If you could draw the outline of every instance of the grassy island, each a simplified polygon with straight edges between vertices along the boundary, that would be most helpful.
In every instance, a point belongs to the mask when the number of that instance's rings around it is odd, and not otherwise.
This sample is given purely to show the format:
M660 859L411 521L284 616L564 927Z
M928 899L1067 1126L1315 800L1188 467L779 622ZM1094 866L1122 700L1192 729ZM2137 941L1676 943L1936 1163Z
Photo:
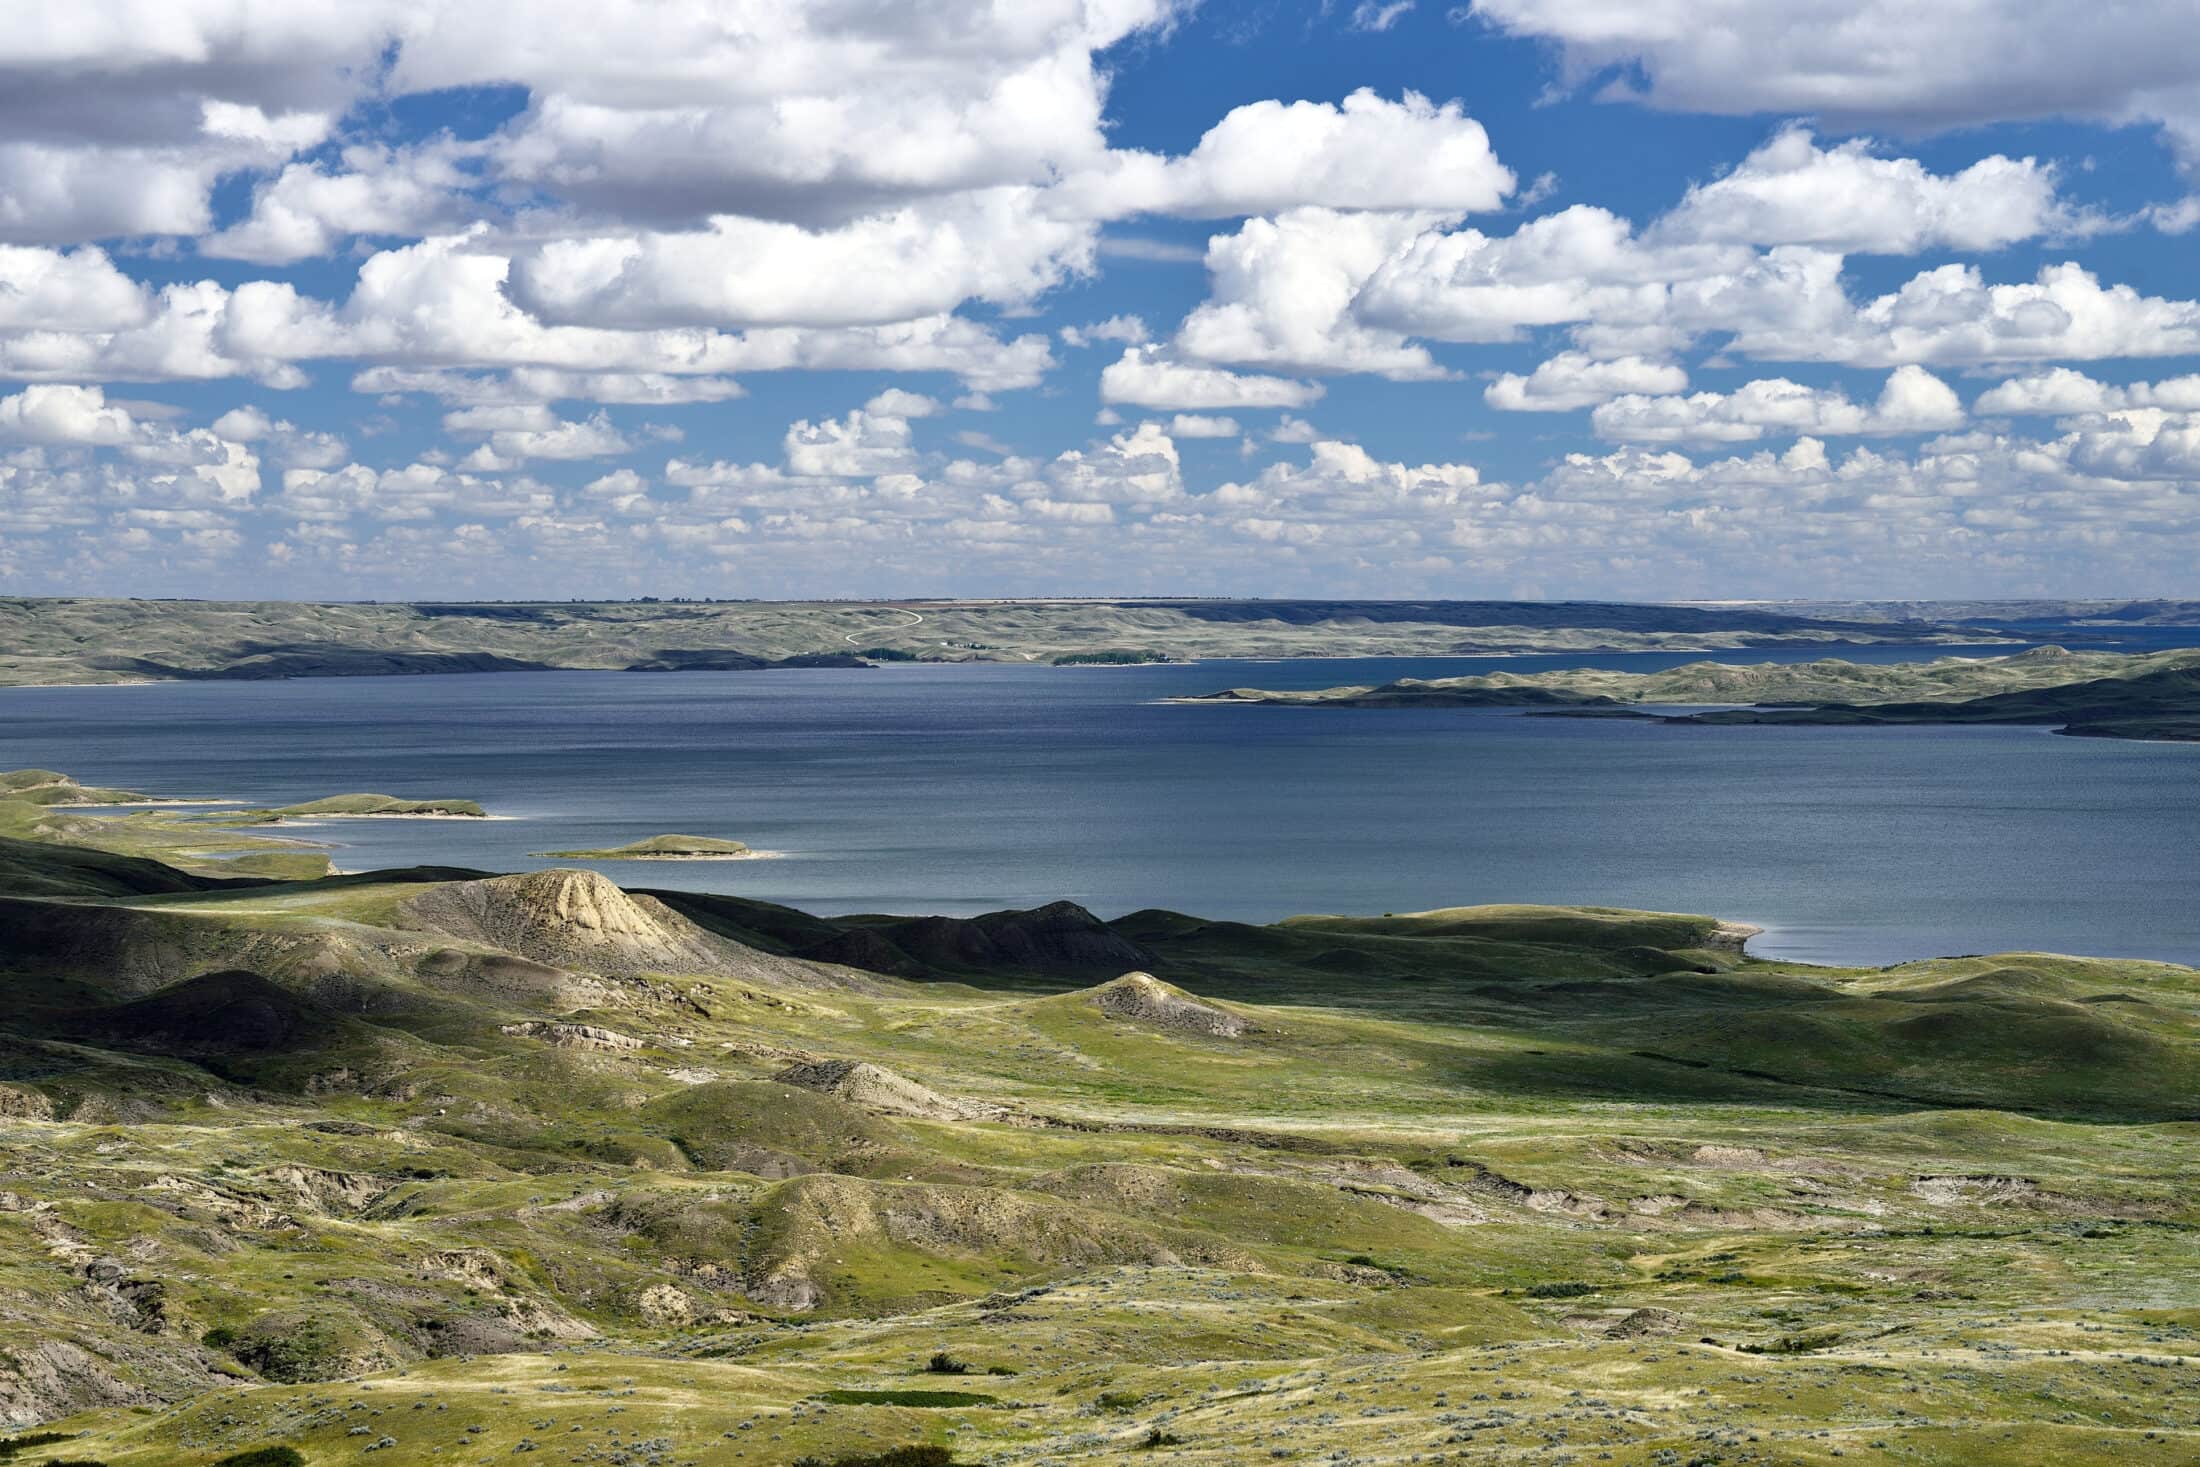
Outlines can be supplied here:
M459 799L409 799L374 793L353 793L327 797L257 813L277 818L344 817L434 818L486 818L484 808L475 801Z
M539 857L555 859L611 860L684 860L745 858L758 854L740 841L700 836L665 834L611 848L534 852Z

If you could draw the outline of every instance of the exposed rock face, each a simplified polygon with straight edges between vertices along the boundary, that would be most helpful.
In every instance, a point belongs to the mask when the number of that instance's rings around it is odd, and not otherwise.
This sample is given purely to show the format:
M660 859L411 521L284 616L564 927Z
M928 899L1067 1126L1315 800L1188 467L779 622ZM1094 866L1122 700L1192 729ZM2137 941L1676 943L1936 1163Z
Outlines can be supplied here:
M1749 939L1762 933L1764 929L1750 924L1730 921L1719 921L1701 945L1707 949L1739 954L1743 952Z
M2038 1182L2017 1175L1928 1175L1915 1178L1910 1185L1911 1192L1929 1202L1945 1205L1968 1203L1978 1205L2033 1201L2042 1195Z
M779 1083L832 1094L855 1105L877 1112L936 1119L968 1118L975 1108L949 1098L880 1065L844 1060L799 1063L773 1077Z
M766 954L713 935L651 897L630 894L593 871L556 869L526 874L444 884L413 898L404 907L408 919L448 934L498 947L543 964L632 978L645 973L707 974L801 987L847 986L848 977L816 964Z
M639 1050L646 1046L643 1041L607 1028L586 1024L548 1021L525 1021L499 1026L504 1035L538 1039L555 1047L608 1051Z
M656 1284L641 1291L635 1301L635 1308L645 1322L661 1326L677 1326L689 1323L694 1317L693 1303L684 1292L669 1284Z
M332 1216L350 1216L363 1212L391 1190L390 1182L376 1177L292 1163L274 1167L261 1174L266 1182L292 1195L304 1207Z
M1251 1027L1240 1016L1199 1000L1145 972L1129 972L1092 991L1092 1002L1109 1018L1153 1027L1225 1038L1239 1038Z
M1686 1325L1683 1317L1673 1311L1654 1307L1646 1307L1634 1310L1612 1324L1608 1333L1620 1338L1639 1338L1669 1335L1679 1332Z
M502 1289L506 1283L506 1268L501 1258L491 1250L484 1248L457 1248L430 1253L421 1260L418 1269L423 1277L450 1280L485 1293Z
M187 1354L149 1342L135 1342L103 1334L88 1341L97 1351L75 1341L49 1334L19 1339L0 1362L0 1427L23 1428L91 1409L153 1404L205 1389L221 1379L206 1368L195 1350Z
M12 1084L0 1084L0 1119L47 1121L54 1119L55 1113L52 1101L41 1092Z

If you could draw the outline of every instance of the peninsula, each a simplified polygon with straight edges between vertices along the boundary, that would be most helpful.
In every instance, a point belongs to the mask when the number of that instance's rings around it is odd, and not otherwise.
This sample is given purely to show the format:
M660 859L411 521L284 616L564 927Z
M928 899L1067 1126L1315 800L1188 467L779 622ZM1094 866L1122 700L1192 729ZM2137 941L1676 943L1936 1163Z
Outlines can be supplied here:
M1698 663L1650 674L1584 669L1525 675L1499 673L1448 679L1415 679L1305 691L1236 688L1172 702L1326 709L1527 708L1536 716L1624 718L1683 725L1749 724L1883 726L1924 723L2053 725L2062 733L2101 737L2189 739L2200 733L2200 648L2148 654L2084 653L2048 646L1994 659L1968 657L1899 664L1864 664L1840 659L1758 664ZM1703 709L1658 713L1658 707Z

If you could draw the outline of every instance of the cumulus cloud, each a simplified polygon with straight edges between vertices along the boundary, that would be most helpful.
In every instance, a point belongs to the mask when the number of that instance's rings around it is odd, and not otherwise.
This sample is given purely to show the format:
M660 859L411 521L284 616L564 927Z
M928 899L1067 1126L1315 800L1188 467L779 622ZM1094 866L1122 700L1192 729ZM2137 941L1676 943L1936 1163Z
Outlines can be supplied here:
M1207 252L1210 298L1185 318L1173 340L1183 354L1206 361L1256 365L1296 372L1369 372L1397 380L1424 380L1447 375L1424 347L1409 343L1401 332L1368 322L1358 307L1364 285L1398 252L1422 238L1439 221L1427 214L1346 213L1304 207L1275 217L1248 220L1237 232L1212 238Z
M93 246L67 251L0 244L0 332L94 333L119 331L143 323L152 313L151 293L116 268L108 255Z
M1065 345L1078 349L1111 342L1134 346L1144 344L1151 339L1151 332L1143 318L1133 314L1119 314L1097 322L1062 327L1059 334Z
M2032 281L1988 285L1976 265L1952 264L1920 273L1892 292L1858 304L1828 297L1829 311L1774 309L1755 322L1737 319L1733 348L1751 356L1800 361L1834 361L1860 365L1989 365L2020 362L2184 355L2200 350L2200 302L2146 296L2126 285L2107 285L2074 261L2043 267Z
M2059 0L2009 0L1919 7L1904 0L1629 0L1624 4L1582 4L1575 0L1471 0L1471 15L1508 33L1556 42L1570 82L1601 78L1600 97L1693 112L1822 116L1843 122L1919 131L2061 116L2119 124L2159 122L2190 162L2200 141L2200 60L2190 47L2163 44L2163 38L2188 34L2193 16L2182 0L2140 0L2113 6L2079 6Z
M416 237L461 224L465 210L460 194L469 181L457 165L457 151L445 143L403 151L363 146L343 150L341 167L330 171L315 163L292 163L256 190L249 216L203 239L197 247L203 255L269 264L287 264L332 253L344 239L360 235Z
M1096 225L1037 213L1035 190L1003 187L904 208L821 231L776 221L720 215L706 231L555 240L517 258L510 284L518 303L547 320L626 328L666 326L838 326L895 322L941 313L972 300L1020 306L1092 265Z
M1502 373L1484 391L1484 400L1492 407L1507 411L1561 412L1591 406L1626 394L1669 395L1684 391L1688 381L1687 372L1676 364L1631 355L1601 359L1578 352L1562 352L1542 363L1529 375Z
M1176 414L1168 430L1172 437L1182 439L1212 439L1235 438L1241 436L1243 429L1235 419L1223 416L1192 414Z
M1747 269L1757 255L1745 246L1682 243L1645 244L1627 220L1597 206L1577 205L1530 221L1509 235L1492 236L1475 229L1420 228L1398 241L1359 278L1354 302L1360 318L1397 332L1463 342L1502 342L1518 339L1526 329L1591 320L1655 323L1665 314L1674 283L1730 277Z
M419 462L381 471L358 463L327 469L294 469L284 472L280 488L264 508L298 522L332 524L358 517L380 522L424 521L455 511L474 517L509 518L554 510L556 499L549 489L528 479L493 479L431 463Z
M139 438L139 426L124 408L108 404L102 388L55 384L29 386L14 395L0 397L0 438L37 444L114 446L132 442Z
M908 469L915 461L911 429L906 416L866 408L853 411L840 420L799 421L788 428L784 444L788 470L795 475L833 478L874 476Z
M1515 175L1497 160L1485 129L1455 101L1439 105L1410 90L1394 102L1365 87L1338 104L1269 100L1236 107L1206 133L1190 153L1174 158L1139 152L1112 153L1098 171L1067 183L1065 206L1110 219L1151 212L1204 218L1276 213L1305 205L1347 210L1483 211L1499 207L1516 186Z
M444 415L444 428L460 435L484 435L484 442L465 459L466 468L494 472L510 469L530 459L581 460L606 457L627 452L635 445L602 412L586 420L564 420L546 406L517 404L462 408Z
M1768 435L1877 436L1949 431L1962 425L1966 418L1960 399L1943 381L1921 368L1907 365L1890 374L1875 404L1856 404L1837 388L1814 388L1782 378L1755 380L1730 393L1702 392L1687 396L1624 395L1596 407L1591 420L1596 433L1605 438L1637 442L1747 443Z
M2120 385L2099 381L2073 369L2060 367L2004 381L1978 396L1973 408L1981 415L2035 416L2073 416L2108 412L2128 408L2157 408L2187 412L2200 411L2200 374L2191 374L2151 383L2141 381Z
M1273 376L1241 373L1172 360L1158 347L1131 347L1101 374L1101 395L1105 402L1164 409L1220 410L1303 407L1322 397L1322 385Z
M1658 222L1654 237L1696 242L1762 245L1800 244L1853 253L1907 254L1938 247L1982 252L2077 224L2078 219L2058 198L2054 170L2032 158L2017 160L1994 154L1952 175L1934 175L1915 159L1877 156L1867 139L1853 139L1828 150L1819 146L1808 129L1789 127L1720 178L1691 188L1681 203Z

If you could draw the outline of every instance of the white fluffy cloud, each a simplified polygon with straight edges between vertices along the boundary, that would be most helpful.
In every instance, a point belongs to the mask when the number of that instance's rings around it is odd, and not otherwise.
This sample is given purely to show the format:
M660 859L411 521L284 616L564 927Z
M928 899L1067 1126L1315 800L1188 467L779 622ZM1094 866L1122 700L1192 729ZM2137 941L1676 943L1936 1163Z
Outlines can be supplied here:
M955 196L951 201L913 205L820 231L777 221L721 216L705 231L552 241L518 258L510 284L518 302L545 320L624 328L672 326L842 326L898 322L943 313L975 299L1006 306L1026 304L1072 275L1090 270L1098 231L1091 223L1052 218L1038 211L1035 189L1003 188Z
M1494 155L1485 129L1455 101L1440 106L1411 91L1395 102L1363 88L1337 104L1265 100L1234 108L1188 154L1174 158L1143 152L1117 152L1096 173L1069 181L1068 206L1109 218L1147 212L1209 218L1272 213L1306 205L1348 210L1482 211L1498 208L1515 187L1515 177Z
M2191 374L2152 383L2108 384L2069 368L2056 368L2005 381L1980 395L1973 406L1981 415L2044 416L2073 416L2108 412L2128 408L2156 408L2186 412L2200 411L2200 374Z
M1530 375L1503 373L1484 390L1485 402L1499 410L1557 412L1591 406L1625 394L1670 395L1686 390L1687 372L1676 364L1631 355L1605 359L1594 358L1579 352L1563 352L1538 365Z
M1145 344L1151 339L1151 331L1142 317L1130 314L1119 314L1097 322L1062 327L1059 334L1065 345L1079 349L1111 342L1134 346Z
M2032 281L1987 284L1976 265L1951 264L1917 274L1895 291L1859 304L1821 296L1827 311L1810 310L1800 291L1753 322L1736 314L1734 349L1758 358L1860 364L1989 365L2028 362L2184 355L2200 351L2200 302L2147 296L2126 285L2107 285L2074 261L2043 268Z
M1908 254L1939 246L1970 251L1991 250L2079 222L2058 199L2054 171L2031 158L1987 157L1952 175L1934 175L1914 159L1877 156L1864 138L1821 149L1807 129L1783 130L1723 177L1691 188L1680 204L1658 222L1656 237L1695 242L1761 245L1801 244L1854 253Z
M1654 324L1665 315L1675 283L1729 278L1747 269L1756 254L1745 246L1685 243L1649 244L1637 238L1630 222L1600 207L1577 205L1530 221L1508 235L1492 236L1475 229L1420 228L1398 241L1358 278L1354 303L1361 318L1402 333L1462 342L1502 342L1518 339L1526 329L1591 320Z
M1319 384L1266 375L1240 373L1168 359L1159 347L1131 347L1101 374L1101 395L1105 402L1164 409L1219 410L1303 407L1320 398L1325 390Z
M563 420L546 406L517 404L464 408L445 414L444 428L458 435L482 435L483 443L466 459L465 468L492 472L508 470L532 458L563 461L603 458L627 452L635 445L602 412L586 420Z
M784 444L788 470L799 477L868 477L905 470L914 465L911 427L906 417L867 408L852 411L842 419L817 422L799 421L788 428Z
M2171 39L2189 36L2194 18L2186 0L2136 0L2108 6L2071 4L2066 0L1966 0L1923 6L1900 0L1471 0L1472 15L1505 31L1557 42L1570 80L1601 79L1601 97L1696 112L1802 114L1913 131L2062 116L2121 124L2156 121L2189 153L2200 140L2200 53Z
M1250 219L1237 232L1211 238L1207 254L1211 297L1184 320L1173 339L1182 354L1205 361L1256 365L1296 372L1369 372L1397 380L1422 380L1447 375L1425 348L1409 343L1400 332L1365 323L1357 308L1363 286L1389 259L1428 232L1438 220L1426 214L1350 213L1302 207L1275 217Z
M1601 437L1632 442L1675 443L1746 443L1769 435L1878 436L1949 431L1966 420L1960 399L1944 382L1921 368L1908 365L1890 374L1875 404L1856 404L1837 388L1813 388L1782 378L1755 380L1730 393L1702 392L1687 396L1624 395L1598 406L1592 415L1593 428Z
M257 189L249 216L199 242L201 254L268 264L285 264L333 253L343 240L358 235L415 237L461 224L464 208L458 194L469 182L457 167L456 150L439 144L398 153L386 148L354 147L343 151L341 168L331 172L314 163L292 163Z
M42 444L115 446L136 441L140 427L123 407L108 404L100 387L34 384L15 394L0 398L0 439Z

